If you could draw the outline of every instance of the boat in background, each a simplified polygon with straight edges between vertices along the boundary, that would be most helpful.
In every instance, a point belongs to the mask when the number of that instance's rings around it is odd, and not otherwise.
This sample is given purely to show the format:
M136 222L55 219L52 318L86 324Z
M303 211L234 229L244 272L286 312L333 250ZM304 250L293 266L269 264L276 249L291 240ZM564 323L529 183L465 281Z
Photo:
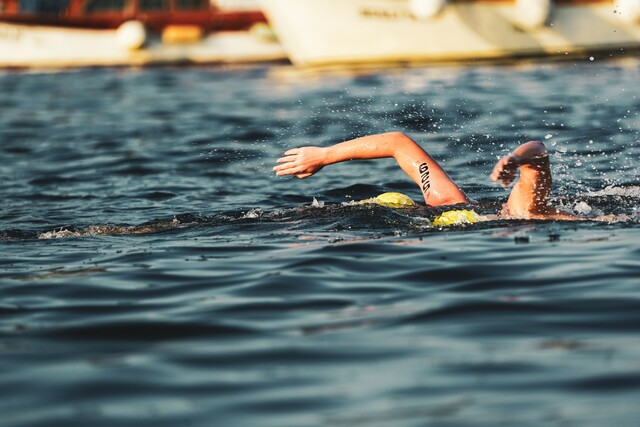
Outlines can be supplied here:
M299 65L311 65L453 61L540 56L588 55L598 51L616 51L640 48L640 0L527 0L263 0L263 10L292 62Z
M243 8L230 10L228 0L225 8L218 7L207 0L0 0L0 67L46 67L136 65L183 63L230 63L286 60L287 56L267 26L264 14L259 10Z

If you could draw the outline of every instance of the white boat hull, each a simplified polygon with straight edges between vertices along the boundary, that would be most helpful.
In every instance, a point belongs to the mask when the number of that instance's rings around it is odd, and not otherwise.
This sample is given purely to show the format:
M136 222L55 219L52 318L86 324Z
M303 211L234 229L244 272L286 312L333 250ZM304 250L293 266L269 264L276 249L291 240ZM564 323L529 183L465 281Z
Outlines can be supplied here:
M287 60L286 54L279 43L255 35L249 32L220 32L207 35L195 42L171 44L163 43L159 36L150 36L142 49L129 49L118 40L117 31L113 30L74 29L53 27L22 25L0 22L0 67L62 67L139 65L185 63L233 63Z
M529 29L526 22L532 13L518 9L515 2L483 1L449 2L434 17L418 17L410 0L263 0L263 10L292 61L300 65L316 65L344 63L471 60L475 59L541 55L565 55L603 50L640 48L640 23L622 19L612 2L586 2L573 4L565 3L554 5L546 23Z

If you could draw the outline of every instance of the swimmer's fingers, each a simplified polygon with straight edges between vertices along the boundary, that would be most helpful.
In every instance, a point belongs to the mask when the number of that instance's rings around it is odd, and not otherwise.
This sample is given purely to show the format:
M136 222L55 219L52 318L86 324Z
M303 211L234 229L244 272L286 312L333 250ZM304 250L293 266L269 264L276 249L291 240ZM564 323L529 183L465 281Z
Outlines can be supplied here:
M292 162L296 159L295 156L291 155L287 156L285 156L277 159L276 162L276 163L280 164L281 163L285 163ZM275 166L274 169L275 171Z
M277 165L271 169L276 172L278 176L284 175L291 174L295 172L295 167L299 165L298 158L294 155L291 154L287 155L288 151L284 157L278 158L276 161Z
M494 167L492 173L490 174L490 178L493 182L498 181L503 173L504 168L503 163L504 158L503 158L498 161Z
M292 167L278 169L274 168L277 176L281 176L292 175L298 178L302 179L311 176L321 169L321 168L310 169L300 165Z
M519 157L511 154L500 159L495 166L490 176L492 181L502 181L501 184L504 188L513 182L516 176L518 168L520 164Z
M290 160L284 160L283 163L276 166L272 169L275 171L277 176L281 176L292 175L298 178L305 178L314 174L314 173L321 168L313 168L306 166L298 161Z
M501 181L500 183L502 187L506 187L511 184L514 180L516 176L516 175L515 171L510 170L506 170L502 169L504 170L500 170L495 178L493 176L492 179L494 181Z
M297 161L304 161L305 154L309 149L315 147L303 147L301 148L296 148L288 150L284 153L284 156L277 159L275 163L285 163ZM276 170L277 166L272 169Z
M506 188L508 186L513 182L515 178L515 174L511 174L513 175L505 175L501 176L500 181L501 179L501 186Z
M275 171L277 176L291 175L294 174L302 172L299 165L295 165L290 162L288 163L280 164L274 167L272 171Z
M501 161L495 166L493 171L490 177L492 181L503 181L503 185L506 185L512 181L515 176L515 171L509 168Z
M277 176L292 175L302 179L310 176L321 169L326 163L324 160L323 149L319 147L302 147L289 150L284 153L285 155L277 160L277 165L273 168Z

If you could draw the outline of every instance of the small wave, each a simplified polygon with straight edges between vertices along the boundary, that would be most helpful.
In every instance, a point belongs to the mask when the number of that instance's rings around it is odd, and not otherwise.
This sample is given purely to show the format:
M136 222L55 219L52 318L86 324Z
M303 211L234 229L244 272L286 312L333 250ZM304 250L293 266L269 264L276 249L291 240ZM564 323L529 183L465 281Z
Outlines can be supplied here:
M621 186L608 186L600 190L591 190L579 195L570 197L566 196L559 197L554 200L560 207L575 215L583 217L588 220L592 220L613 223L640 223L640 205L638 202L640 198L640 186L634 185L623 185Z
M112 235L145 234L178 228L183 225L176 217L171 220L156 222L137 226L99 225L92 225L80 230L76 230L65 228L42 233L38 235L38 239L52 239L70 237L82 237L87 236Z
M250 210L241 216L242 219L254 219L259 218L264 214L263 210L259 208L255 208Z
M597 197L608 196L619 196L640 199L640 186L633 185L629 186L608 186L601 190L587 192L587 196Z

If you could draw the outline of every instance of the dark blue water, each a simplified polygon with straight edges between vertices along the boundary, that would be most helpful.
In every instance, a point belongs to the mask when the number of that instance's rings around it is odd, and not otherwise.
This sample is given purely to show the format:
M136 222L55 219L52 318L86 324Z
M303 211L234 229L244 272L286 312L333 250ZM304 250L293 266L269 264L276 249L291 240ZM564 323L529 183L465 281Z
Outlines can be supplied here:
M48 73L0 73L0 425L5 426L448 426L640 426L640 257L639 196L640 60L595 61L380 70L357 73L296 71L293 67L109 69ZM495 160L525 140L544 139L550 151L555 175L554 202L589 217L606 217L608 221L558 222L501 220L441 229L428 224L437 211L424 208L395 210L379 206L342 204L388 191L402 191L420 201L419 189L389 160L351 162L330 166L308 180L276 178L270 168L285 149L301 145L321 145L388 130L402 130L421 143L480 204L479 213L496 213L508 194L487 179Z

